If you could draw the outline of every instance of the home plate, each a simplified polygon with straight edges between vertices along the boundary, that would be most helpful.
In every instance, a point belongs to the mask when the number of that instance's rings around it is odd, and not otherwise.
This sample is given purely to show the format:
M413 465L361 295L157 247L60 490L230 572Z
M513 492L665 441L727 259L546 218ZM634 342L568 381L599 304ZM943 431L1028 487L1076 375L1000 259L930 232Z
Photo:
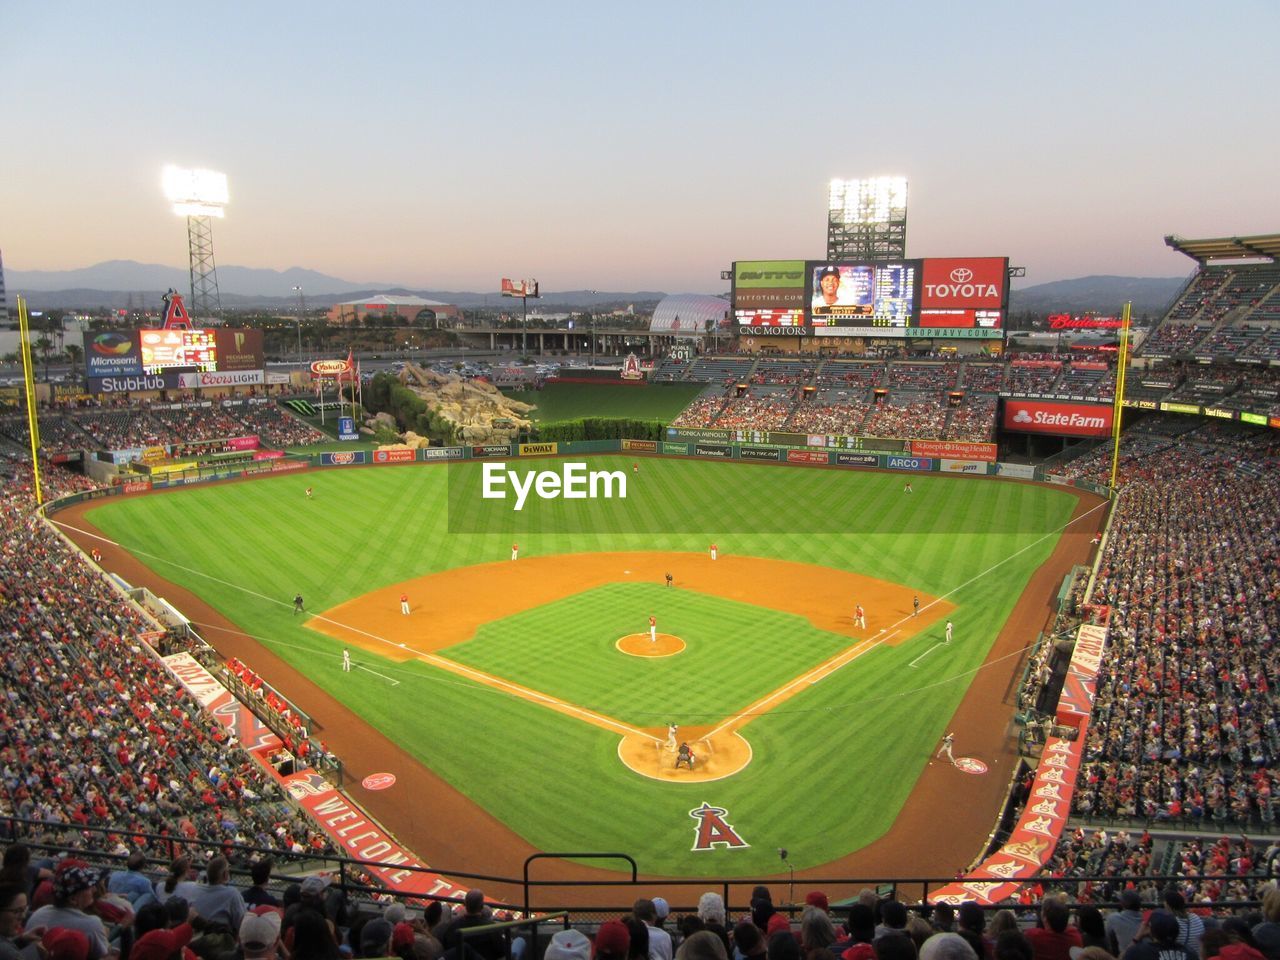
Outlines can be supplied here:
M984 762L975 758L965 757L959 757L954 762L955 768L965 773L975 775L981 775L987 773L988 767Z

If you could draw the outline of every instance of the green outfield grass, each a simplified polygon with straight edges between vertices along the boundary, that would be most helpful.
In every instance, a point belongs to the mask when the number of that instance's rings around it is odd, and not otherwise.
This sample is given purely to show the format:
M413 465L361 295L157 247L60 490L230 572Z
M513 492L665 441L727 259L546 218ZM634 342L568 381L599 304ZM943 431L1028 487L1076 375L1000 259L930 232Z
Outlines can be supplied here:
M678 384L643 386L601 385L570 383L550 383L541 391L505 391L513 399L537 405L530 418L538 422L557 422L588 417L671 421L706 385Z
M576 518L557 500L521 520L521 555L627 550L704 551L710 535L725 552L819 564L894 581L955 603L956 641L912 668L907 665L939 638L940 626L896 648L879 647L742 728L755 758L746 771L706 785L660 783L631 773L618 760L616 734L420 663L395 664L360 653L379 672L403 681L397 688L364 670L342 675L337 643L299 625L288 601L299 590L316 612L385 585L442 569L507 559L513 515L506 504L468 502L479 464L329 470L104 502L89 518L166 578L190 588L542 850L631 850L645 872L683 876L760 875L777 869L776 847L786 846L796 868L817 866L872 842L890 826L1031 572L1049 556L1076 499L1065 491L1019 483L915 474L913 495L903 495L903 475L645 458L624 502L579 501L590 513ZM710 723L848 643L785 614L643 584L593 590L488 626L444 655L651 727L669 719ZM651 607L666 631L669 621L698 641L662 682L637 682L614 663L608 650L620 632L641 632ZM694 823L687 813L704 801L724 808L750 848L691 854ZM499 767L529 769L516 791ZM631 458L601 457L593 465L630 468Z

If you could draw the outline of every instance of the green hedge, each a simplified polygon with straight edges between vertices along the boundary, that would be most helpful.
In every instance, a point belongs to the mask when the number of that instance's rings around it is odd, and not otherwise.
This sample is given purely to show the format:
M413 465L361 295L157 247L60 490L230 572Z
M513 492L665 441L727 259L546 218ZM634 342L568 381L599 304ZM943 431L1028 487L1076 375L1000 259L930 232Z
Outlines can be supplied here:
M582 418L571 420L535 424L531 431L531 439L544 442L556 442L622 439L622 438L660 440L664 437L665 424L658 420L617 419L612 418Z

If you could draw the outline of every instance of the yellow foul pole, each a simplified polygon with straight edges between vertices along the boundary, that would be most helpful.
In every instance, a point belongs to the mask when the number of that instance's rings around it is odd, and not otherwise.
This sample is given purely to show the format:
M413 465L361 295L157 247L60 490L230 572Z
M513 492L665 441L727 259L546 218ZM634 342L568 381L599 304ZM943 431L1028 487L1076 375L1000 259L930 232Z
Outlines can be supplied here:
M1120 440L1121 436L1123 405L1128 363L1130 326L1132 303L1126 302L1123 309L1113 412L1113 455L1109 494L1114 497L1118 471Z
M39 444L39 431L34 379L34 370L31 356L29 323L25 297L17 296L20 337L20 352L23 368L23 377L32 460L33 478L33 486L37 506L43 505L43 497L38 454Z

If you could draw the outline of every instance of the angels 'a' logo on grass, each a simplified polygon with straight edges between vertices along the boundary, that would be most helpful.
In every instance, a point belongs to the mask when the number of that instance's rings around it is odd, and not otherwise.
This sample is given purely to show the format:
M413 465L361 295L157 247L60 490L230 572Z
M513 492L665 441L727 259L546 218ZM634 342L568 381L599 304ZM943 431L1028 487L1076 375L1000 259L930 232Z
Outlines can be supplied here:
M988 766L983 762L975 758L967 757L959 757L954 762L955 768L965 773L976 775L984 774L988 772Z
M698 821L693 851L703 851L712 850L718 845L723 845L726 849L745 848L750 846L724 818L728 813L724 808L714 807L704 801L700 807L689 811L689 816Z

